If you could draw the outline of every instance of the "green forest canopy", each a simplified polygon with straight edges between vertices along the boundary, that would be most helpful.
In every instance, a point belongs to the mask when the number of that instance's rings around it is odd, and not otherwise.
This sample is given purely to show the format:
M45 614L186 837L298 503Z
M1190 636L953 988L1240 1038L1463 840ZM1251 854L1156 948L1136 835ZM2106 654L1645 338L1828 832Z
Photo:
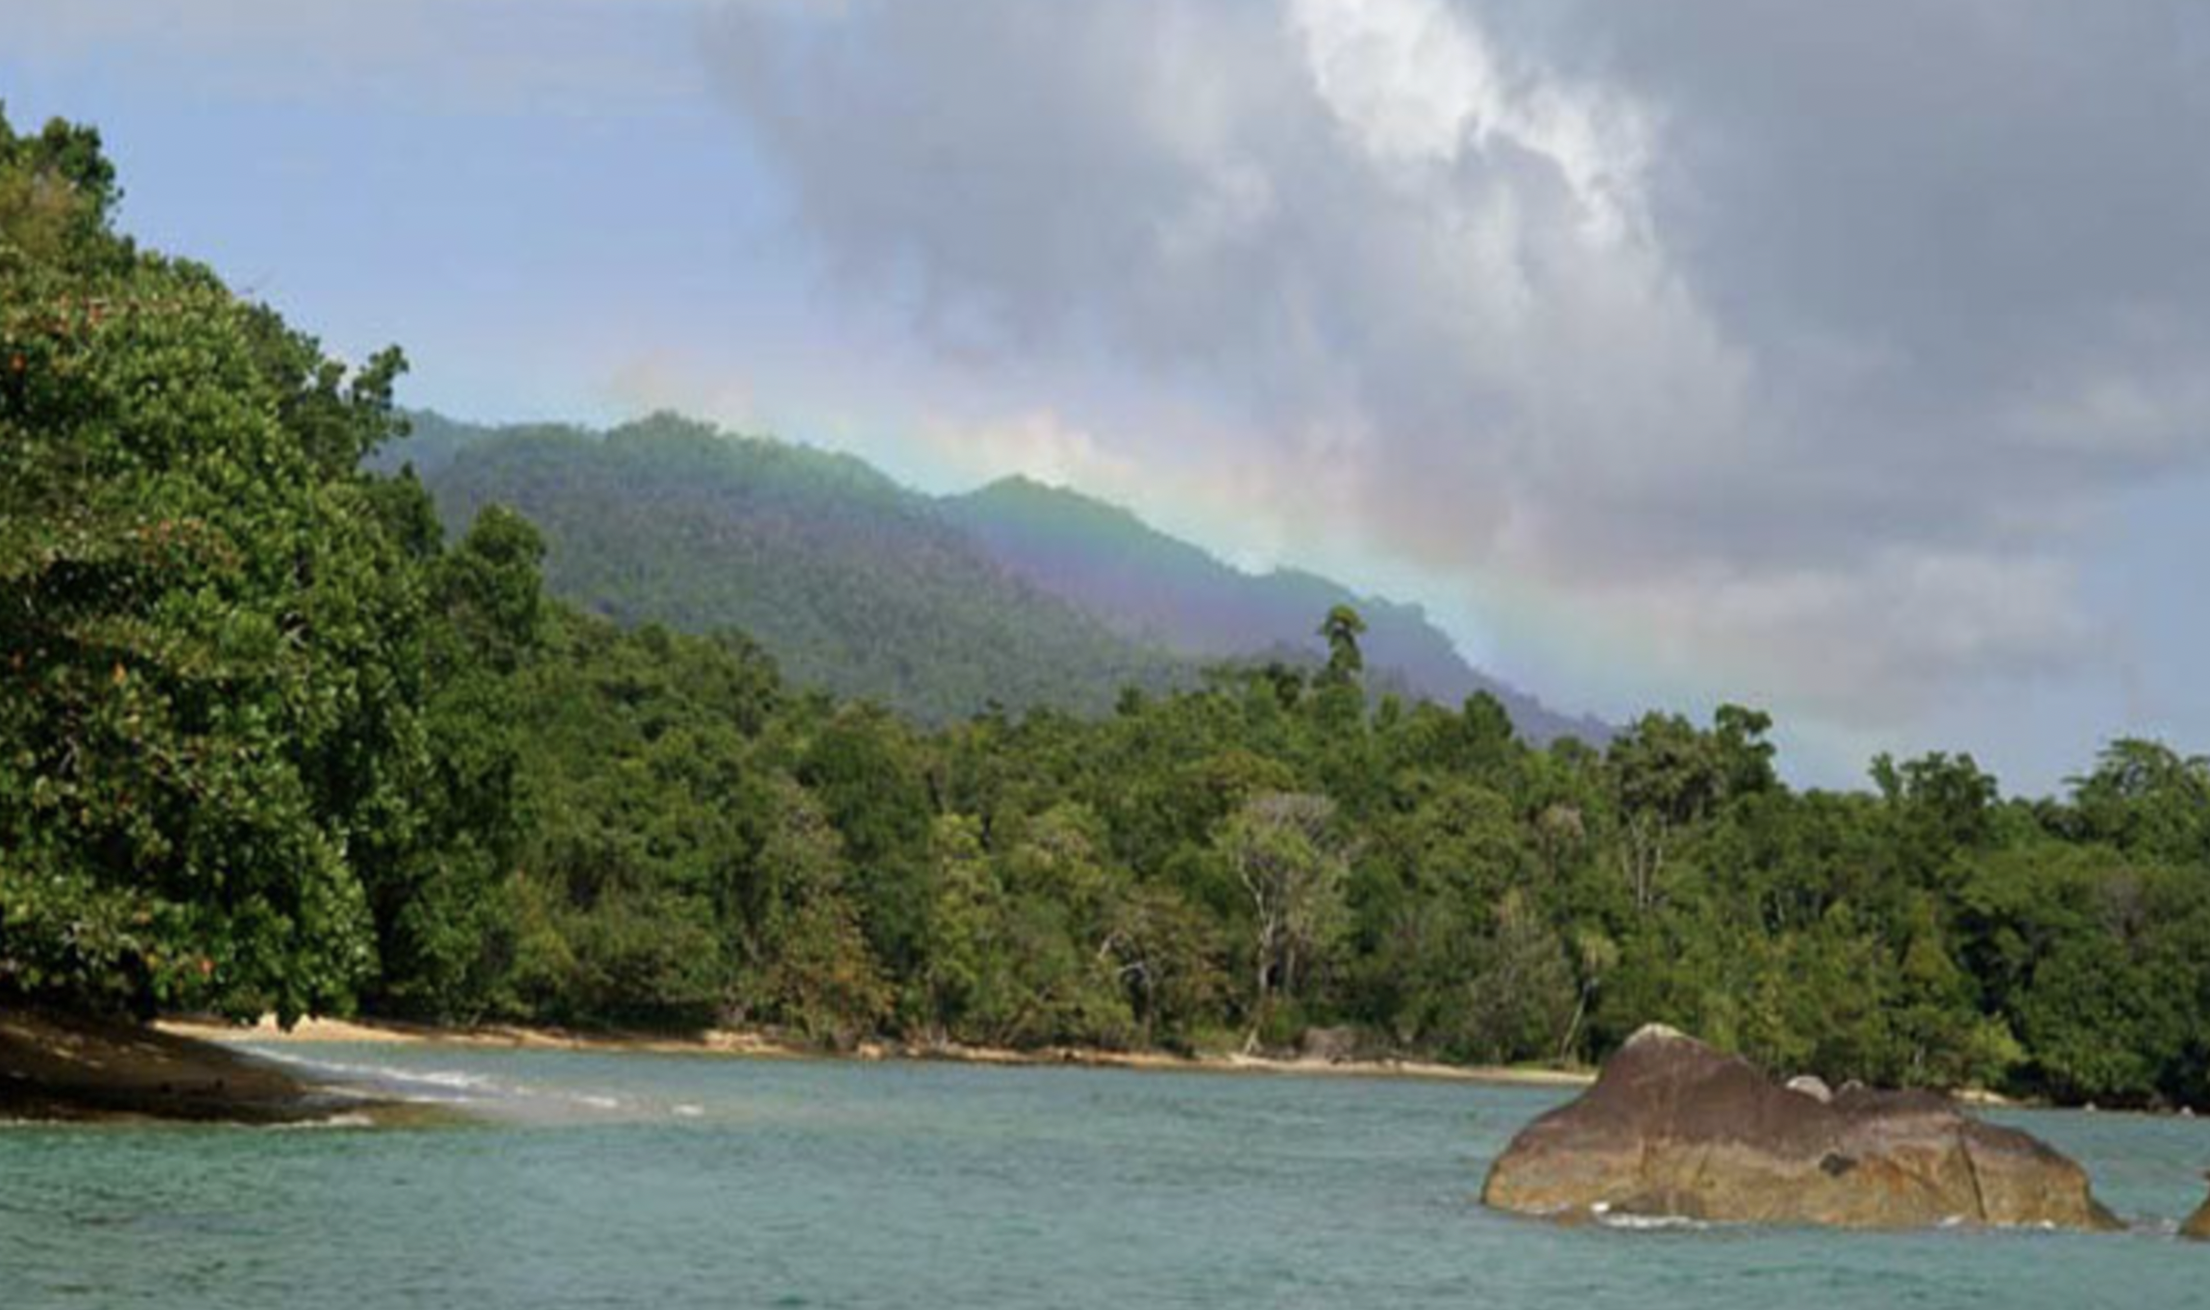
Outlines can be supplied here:
M544 533L547 594L627 626L656 621L691 633L738 627L768 649L791 684L876 701L935 727L992 707L1105 712L1130 685L1153 693L1198 686L1212 664L1315 666L1326 658L1311 621L1340 603L1358 609L1367 692L1456 703L1484 689L1503 700L1518 732L1539 746L1564 735L1608 741L1609 724L1565 716L1469 665L1419 607L1359 596L1327 578L1295 571L1247 574L1117 508L1072 492L1011 478L963 496L933 497L901 485L856 457L718 429L665 411L600 431L561 425L484 426L413 410L405 437L375 451L369 467L392 473L410 465L431 493L448 532L462 533L486 504L516 508Z
M396 351L351 370L200 266L140 250L110 225L117 186L93 130L57 123L22 137L0 122L0 992L12 1000L110 1010L208 1009L636 1025L765 1024L830 1045L881 1035L1022 1045L1289 1046L1316 1025L1350 1028L1371 1048L1481 1061L1592 1060L1648 1019L1669 1021L1779 1069L1914 1085L1971 1085L2103 1103L2210 1103L2210 765L2150 741L2115 741L2058 800L2007 799L1968 755L1874 761L1868 791L1796 791L1775 774L1766 716L1730 705L1707 726L1653 713L1599 751L1569 740L1539 751L1516 738L1498 702L1370 704L1360 687L1356 614L1325 615L1326 668L1245 670L1164 695L1131 689L1108 714L994 713L932 728L866 703L795 691L746 636L620 627L546 599L537 530L493 505L449 543L412 475L364 472L363 457L395 434Z
M993 702L1016 710L1045 705L1103 713L1125 685L1157 690L1198 681L1199 663L1116 634L1083 611L1001 570L927 500L854 458L756 438L735 437L671 414L658 414L599 434L564 428L472 429L429 414L413 420L423 428L378 461L384 468L420 449L427 461L416 468L452 531L463 532L485 505L502 504L522 511L546 535L546 589L569 604L628 626L655 620L689 632L739 627L770 650L793 683L884 703L934 725L962 718Z

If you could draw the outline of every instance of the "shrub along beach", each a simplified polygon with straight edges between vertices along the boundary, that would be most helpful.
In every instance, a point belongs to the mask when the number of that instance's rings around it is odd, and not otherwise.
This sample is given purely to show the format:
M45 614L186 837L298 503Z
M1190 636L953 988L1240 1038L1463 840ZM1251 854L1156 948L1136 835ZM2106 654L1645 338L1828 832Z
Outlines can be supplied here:
M25 136L0 124L0 999L78 1015L371 1016L441 1025L514 1024L670 1032L743 1027L810 1049L885 1044L1122 1052L1283 1052L1457 1063L1587 1065L1659 1019L1769 1067L1905 1087L1976 1087L2057 1101L2157 1107L2210 1104L2210 766L2149 741L2115 741L2059 798L2007 798L1968 755L1874 760L1865 791L1798 791L1776 773L1766 715L1727 706L1707 725L1653 713L1602 743L1525 744L1496 699L1413 703L1369 689L1353 610L1316 614L1330 653L1323 667L1227 665L1186 690L1130 691L1106 714L976 712L938 725L790 684L744 634L619 627L543 595L537 529L495 505L449 542L415 477L366 471L363 459L399 434L397 350L349 366L196 263L141 249L110 223L119 188L93 130L57 122Z

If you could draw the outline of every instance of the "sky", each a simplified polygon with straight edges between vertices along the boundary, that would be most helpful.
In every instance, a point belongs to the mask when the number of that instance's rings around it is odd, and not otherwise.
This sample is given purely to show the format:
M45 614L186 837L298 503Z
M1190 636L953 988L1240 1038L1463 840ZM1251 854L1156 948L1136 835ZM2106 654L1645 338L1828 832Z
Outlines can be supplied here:
M2193 666L2210 633L2200 576L2210 533L2210 7L2190 0L1886 0L1808 6L1729 0L715 0L5 0L0 95L19 128L55 114L99 125L123 176L123 225L154 247L192 254L352 358L396 340L414 361L404 400L475 419L615 421L659 406L859 454L931 491L1021 472L1110 498L1246 567L1295 563L1426 607L1477 663L1561 708L1614 718L1735 701L1771 710L1794 777L1849 786L1875 751L1967 750L2019 792L2056 790L2120 734L2210 751L2210 690Z

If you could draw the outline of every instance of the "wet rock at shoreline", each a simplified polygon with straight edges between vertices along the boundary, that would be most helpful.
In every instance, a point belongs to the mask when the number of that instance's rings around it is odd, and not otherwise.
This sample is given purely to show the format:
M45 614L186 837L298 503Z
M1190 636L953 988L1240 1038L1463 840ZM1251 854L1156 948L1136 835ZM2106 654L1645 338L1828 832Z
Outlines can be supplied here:
M2083 1169L2026 1132L1980 1122L1935 1093L1873 1091L1850 1085L1827 1099L1776 1084L1750 1065L1663 1026L1653 1024L1629 1039L1583 1096L1540 1117L1519 1133L1488 1174L1483 1201L1507 1211L1569 1219L1632 1215L1728 1222L1811 1224L1866 1228L1899 1228L1953 1225L2110 1229L2119 1223L2093 1196Z
M2210 1198L2206 1198L2204 1202L2182 1223L2178 1231L2180 1236L2199 1241L2210 1241Z
M0 1115L60 1119L147 1118L252 1123L299 1122L372 1106L366 1099L312 1084L276 1065L214 1043L176 1036L130 1022L40 1009L0 1008Z

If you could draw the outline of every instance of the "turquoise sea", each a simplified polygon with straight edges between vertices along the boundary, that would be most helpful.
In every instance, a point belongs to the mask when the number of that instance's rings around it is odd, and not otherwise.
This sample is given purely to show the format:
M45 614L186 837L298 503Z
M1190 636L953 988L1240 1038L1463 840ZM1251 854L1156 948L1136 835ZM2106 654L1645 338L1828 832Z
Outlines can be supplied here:
M423 1128L72 1127L16 1124L0 1130L0 1310L81 1307L547 1310L557 1307L1513 1307L2046 1307L2210 1305L2210 1250L2172 1239L2172 1222L2201 1198L2210 1122L2057 1112L2008 1115L2085 1162L2105 1199L2139 1226L2121 1235L1944 1232L1904 1235L1728 1229L1568 1230L1485 1212L1475 1200L1485 1166L1520 1123L1560 1099L1560 1092L1408 1081L360 1046L284 1050L420 1096L461 1102L471 1121Z

